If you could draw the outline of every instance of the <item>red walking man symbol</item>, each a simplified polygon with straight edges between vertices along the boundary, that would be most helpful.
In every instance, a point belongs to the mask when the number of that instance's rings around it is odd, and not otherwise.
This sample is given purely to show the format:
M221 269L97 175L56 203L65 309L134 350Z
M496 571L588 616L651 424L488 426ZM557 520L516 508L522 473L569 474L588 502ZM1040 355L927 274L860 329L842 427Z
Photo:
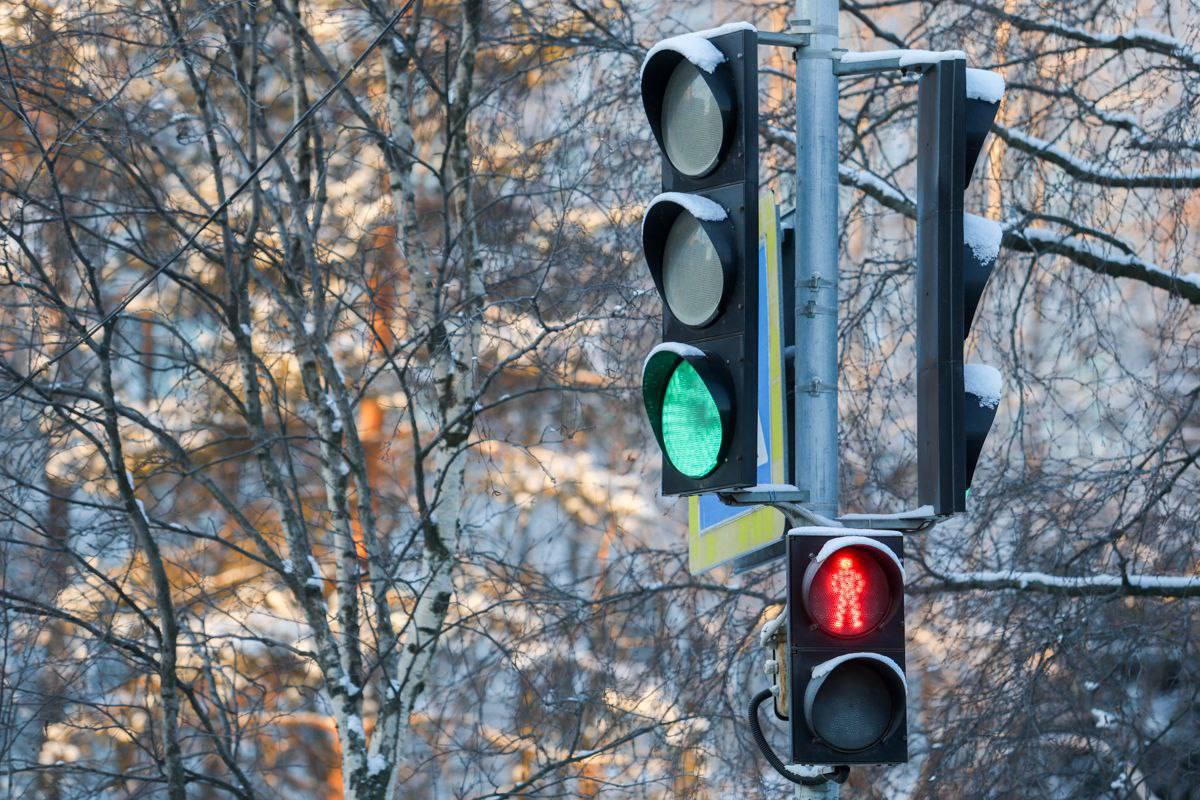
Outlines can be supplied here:
M848 556L838 557L837 567L830 577L830 589L835 599L833 629L844 630L848 625L851 630L861 630L864 626L862 596L865 590L865 579L861 572L855 568L854 559Z

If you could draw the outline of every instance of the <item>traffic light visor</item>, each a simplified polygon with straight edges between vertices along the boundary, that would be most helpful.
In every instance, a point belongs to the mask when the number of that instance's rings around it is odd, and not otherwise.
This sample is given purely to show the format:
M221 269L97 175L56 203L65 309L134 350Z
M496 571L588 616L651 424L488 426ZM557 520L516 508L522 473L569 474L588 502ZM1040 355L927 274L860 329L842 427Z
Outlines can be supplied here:
M708 475L719 466L727 448L732 419L731 396L722 371L697 348L667 342L655 349L647 359L643 374L643 398L649 420L662 450L673 468L688 478L698 479Z
M861 751L878 744L896 731L904 717L906 689L903 673L893 660L879 654L864 652L844 655L825 661L814 668L804 698L804 715L809 728L816 737L835 750L848 753Z
M867 635L886 623L900 610L903 600L903 574L899 560L891 550L866 537L843 537L828 542L810 563L805 573L802 586L802 601L809 618L824 633L839 638L853 638Z

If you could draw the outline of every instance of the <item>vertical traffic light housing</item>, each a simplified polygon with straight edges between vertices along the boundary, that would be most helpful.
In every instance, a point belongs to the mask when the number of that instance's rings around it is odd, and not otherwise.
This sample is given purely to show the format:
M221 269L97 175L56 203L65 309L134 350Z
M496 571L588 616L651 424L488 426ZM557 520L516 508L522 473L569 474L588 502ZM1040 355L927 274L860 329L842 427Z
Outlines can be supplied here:
M965 213L964 194L1000 103L1005 83L1000 76L981 70L968 70L963 59L947 59L930 64L920 78L918 102L917 281L918 460L919 502L940 515L964 512L974 470L1000 400L1000 375L990 367L964 364L963 347L982 294L997 260L1002 232L997 223Z
M663 495L687 495L756 484L757 440L758 251L757 34L750 25L736 25L664 40L650 49L641 71L642 99L651 130L662 154L662 192L649 202L642 224L642 243L649 271L663 302L663 342L647 356L643 370L643 402L653 431L663 454Z
M901 534L888 531L797 527L786 537L789 598L789 689L793 764L893 764L907 761L906 698L903 591L903 554Z

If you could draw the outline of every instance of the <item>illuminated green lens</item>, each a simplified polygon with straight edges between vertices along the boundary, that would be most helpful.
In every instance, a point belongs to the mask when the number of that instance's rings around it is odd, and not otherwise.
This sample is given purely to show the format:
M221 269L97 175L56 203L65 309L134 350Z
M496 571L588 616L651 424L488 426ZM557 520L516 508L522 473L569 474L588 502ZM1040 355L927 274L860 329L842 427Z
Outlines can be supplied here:
M702 478L717 467L723 432L719 410L704 382L693 366L686 361L681 361L669 379L664 395L662 415L662 436L666 453L673 466L687 477Z

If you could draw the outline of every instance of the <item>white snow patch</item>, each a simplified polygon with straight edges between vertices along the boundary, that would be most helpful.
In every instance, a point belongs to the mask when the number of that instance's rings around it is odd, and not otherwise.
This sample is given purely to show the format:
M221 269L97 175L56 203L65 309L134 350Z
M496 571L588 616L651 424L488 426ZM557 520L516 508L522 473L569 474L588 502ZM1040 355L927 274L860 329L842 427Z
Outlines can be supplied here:
M804 526L790 529L789 534L813 535L822 536L826 535L844 537L863 537L867 538L877 536L895 535L899 536L901 532L895 531L877 530L865 528L861 529L845 527L821 526Z
M659 41L648 51L642 65L642 73L650 59L660 52L669 51L677 52L699 69L711 74L716 67L725 60L724 56L708 39L739 30L757 31L755 26L747 22L735 22L710 29L687 33Z
M377 775L385 771L388 767L387 760L379 753L369 755L367 765L369 775Z
M810 778L818 778L831 771L831 767L827 765L793 764L787 766L787 770L793 774L801 777Z
M1133 39L1139 38L1154 42L1182 53L1187 54L1188 52L1185 42L1179 39L1159 32L1151 29L1137 27L1131 30L1126 34L1126 38Z
M1044 139L1010 128L1005 135L1010 139L1021 143L1025 149L1045 154L1060 165L1081 173L1086 173L1089 177L1099 181L1122 181L1131 177L1128 173L1112 169L1100 164L1080 158L1071 152L1059 147ZM1175 182L1189 182L1200 180L1200 169L1193 168L1171 173L1138 175L1143 180L1156 180L1164 183Z
M823 662L813 667L808 692L815 692L818 682L829 675L832 671L843 663L853 659L861 659L878 661L893 670L900 679L907 690L907 682L903 674L892 660L879 654L868 652L856 652L841 655Z
M865 536L840 536L825 543L814 560L815 563L823 562L840 549L852 546L861 546L877 552L881 552L891 557L899 570L902 578L904 573L903 566L892 551L880 545L877 539Z
M292 561L288 558L284 558L281 563L284 573L288 574L292 574L294 570L294 566Z
M1095 691L1099 687L1099 683L1092 681L1085 681L1083 684L1084 689L1088 691Z
M839 520L851 521L862 520L885 520L889 519L900 520L928 518L936 515L933 505L924 505L916 509L888 514L851 513L840 515Z
M897 189L884 179L868 171L844 165L839 165L839 175L844 176L851 180L853 184L861 188L872 190L894 202L901 203L912 203L911 199Z
M727 218L727 211L716 202L702 196L677 192L667 192L657 195L649 204L643 217L643 230L645 224L645 220L658 203L672 203L681 207L694 217L702 221L720 222Z
M643 373L651 360L658 354L664 352L670 352L682 357L704 357L704 352L693 346L686 344L674 342L665 342L652 349L643 362Z
M1124 579L1118 575L1062 576L1039 572L1022 571L976 571L963 573L952 573L946 577L952 582L972 584L1000 584L1012 582L1022 589L1032 586L1059 589L1083 589L1087 588L1118 589L1125 587L1125 579L1132 588L1183 591L1200 588L1200 576L1127 575Z
M1100 729L1108 729L1116 727L1118 719L1117 715L1111 712L1102 709L1094 708L1090 711L1095 721L1095 726Z
M990 103L998 103L1001 99L1006 87L1006 82L1002 75L986 70L967 68L967 78L966 95L968 99L975 99Z
M966 364L964 368L964 383L966 393L979 398L981 404L989 408L994 408L998 406L1002 393L1003 383L1001 373L991 366L976 364Z
M972 250L977 259L984 262L992 260L998 257L1003 235L1003 228L1001 224L986 218L967 213L964 216L964 241Z
M1112 252L1072 236L1067 236L1043 229L1032 227L1014 230L1014 234L1034 245L1054 246L1069 249L1071 257L1103 260L1115 265L1133 267L1150 275L1180 280L1200 287L1200 273L1182 274L1163 268L1132 255L1120 252Z
M937 51L901 49L889 50L858 52L847 52L841 57L841 62L849 64L885 60L896 59L900 68L922 65L929 65L943 61L952 60L966 60L966 52L959 50Z

